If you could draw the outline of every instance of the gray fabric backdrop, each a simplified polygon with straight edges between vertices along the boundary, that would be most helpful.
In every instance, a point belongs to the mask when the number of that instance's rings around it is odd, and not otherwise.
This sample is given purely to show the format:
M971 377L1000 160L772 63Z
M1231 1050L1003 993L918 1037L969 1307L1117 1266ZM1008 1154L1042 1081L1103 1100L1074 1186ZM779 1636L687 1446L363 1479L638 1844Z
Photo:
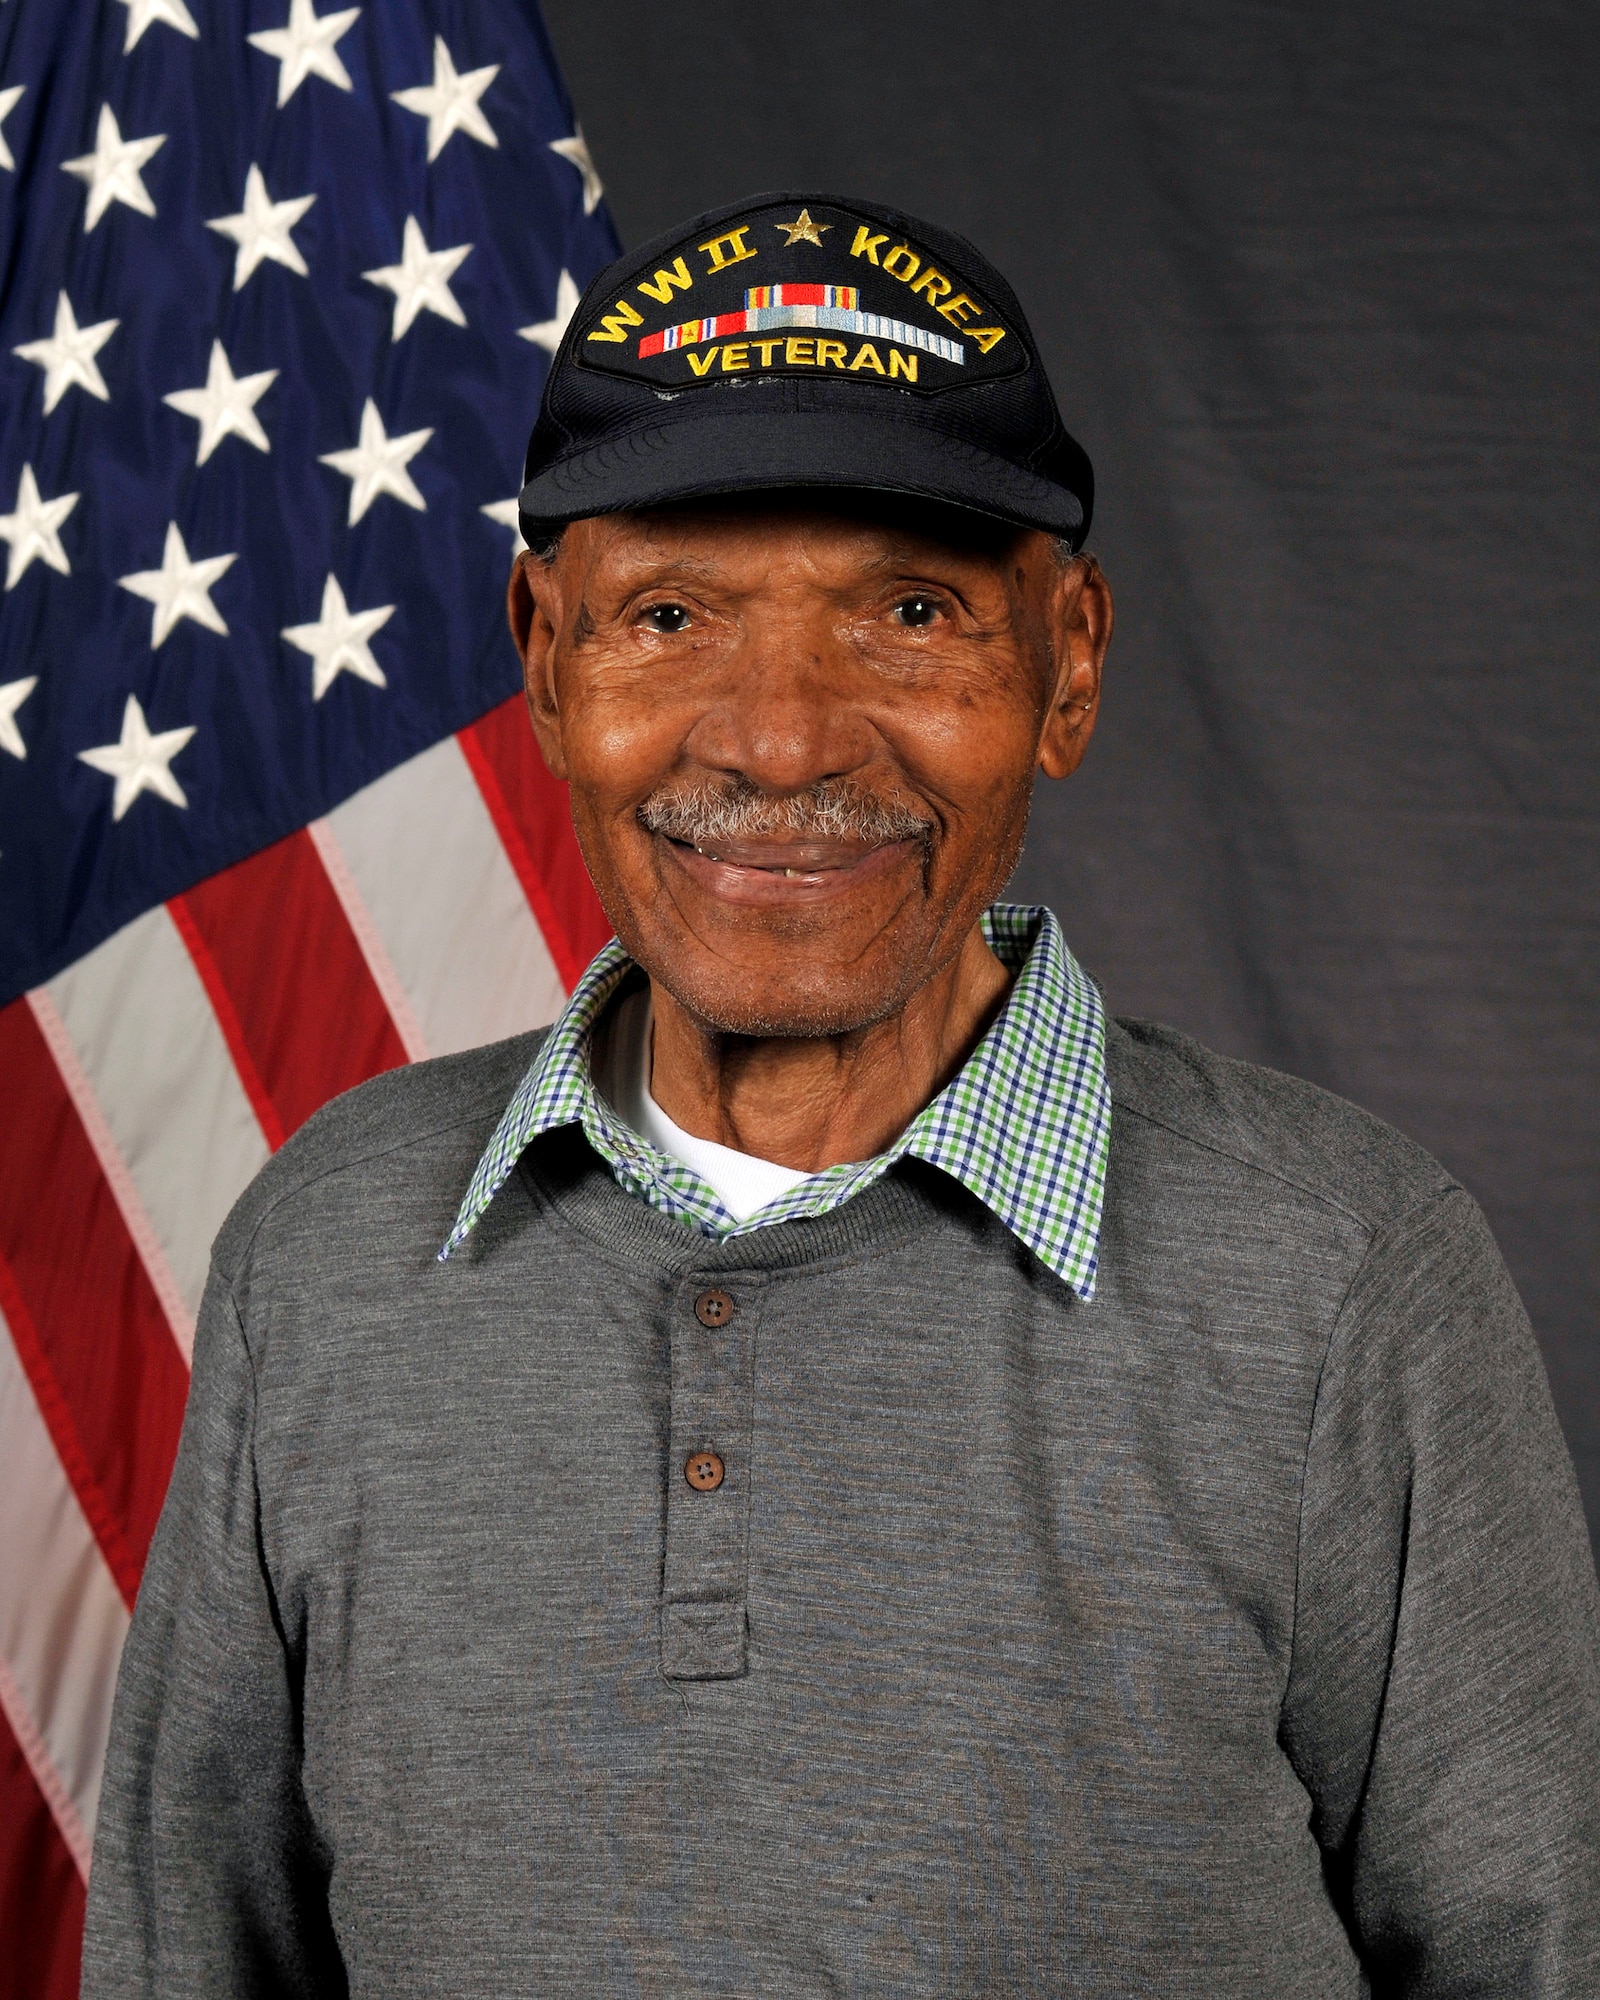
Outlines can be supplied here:
M1439 1155L1485 1205L1537 1326L1595 1530L1600 1531L1597 941L1600 547L1595 322L1600 254L1600 12L1590 3L1358 0L1342 7L1224 0L956 5L944 0L693 0L546 0L546 15L626 244L753 190L797 183L887 199L965 231L1012 277L1044 348L1067 420L1095 457L1102 492L1092 539L1119 597L1105 717L1083 774L1041 791L1017 890L1051 903L1116 1010L1168 1019L1220 1048L1310 1077L1388 1117Z

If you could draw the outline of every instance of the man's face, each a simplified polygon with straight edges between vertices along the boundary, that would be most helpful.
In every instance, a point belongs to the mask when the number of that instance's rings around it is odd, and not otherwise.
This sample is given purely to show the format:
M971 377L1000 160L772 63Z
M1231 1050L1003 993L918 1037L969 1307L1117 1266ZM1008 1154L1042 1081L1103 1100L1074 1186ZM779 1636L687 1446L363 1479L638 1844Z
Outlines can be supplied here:
M805 1036L846 1032L890 1017L958 951L1019 856L1035 767L1065 776L1087 744L1110 619L1109 595L1093 567L1062 563L1048 537L905 505L818 508L765 499L597 518L570 527L553 562L521 558L509 600L535 727L551 769L569 781L576 832L604 908L627 950L707 1029L743 1035Z

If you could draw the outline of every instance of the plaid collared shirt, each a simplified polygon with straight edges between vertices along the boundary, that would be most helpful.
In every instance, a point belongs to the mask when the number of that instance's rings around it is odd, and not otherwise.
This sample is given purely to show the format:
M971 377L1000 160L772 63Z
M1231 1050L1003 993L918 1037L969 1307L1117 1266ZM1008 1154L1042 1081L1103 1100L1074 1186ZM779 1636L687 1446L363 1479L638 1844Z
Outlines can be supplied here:
M1070 954L1054 916L1046 908L995 904L981 920L990 947L1016 977L1005 1005L962 1069L885 1151L866 1161L837 1165L807 1179L741 1223L727 1210L711 1187L686 1164L657 1150L620 1120L594 1086L589 1059L594 1029L636 966L615 939L592 960L520 1083L475 1170L440 1259L461 1245L534 1137L576 1122L622 1188L718 1240L782 1221L828 1213L877 1180L905 1155L938 1167L964 1185L1082 1298L1093 1297L1110 1127L1110 1102L1104 1062L1104 1014L1098 991Z

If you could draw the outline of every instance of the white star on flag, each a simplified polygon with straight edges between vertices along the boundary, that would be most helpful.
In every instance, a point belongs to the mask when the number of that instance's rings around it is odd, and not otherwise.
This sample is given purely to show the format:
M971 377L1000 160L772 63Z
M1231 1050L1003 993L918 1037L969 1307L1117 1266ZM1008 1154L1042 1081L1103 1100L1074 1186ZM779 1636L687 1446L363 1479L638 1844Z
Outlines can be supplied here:
M370 397L364 403L357 446L320 456L319 460L352 480L348 521L353 527L380 495L387 493L420 511L427 505L405 467L434 434L431 427L390 439L375 404Z
M179 620L187 617L218 634L227 635L228 627L210 599L209 591L237 559L234 553L191 561L176 521L168 523L161 569L135 573L118 578L119 585L153 604L151 647L159 649Z
M270 259L305 277L309 270L289 231L316 201L315 193L274 203L269 198L259 166L253 163L247 171L243 208L239 213L209 220L205 226L234 240L237 248L233 289L238 292L263 260Z
M59 528L79 501L79 493L66 493L48 501L41 498L30 462L22 468L14 511L0 518L0 535L10 546L5 589L9 591L37 557L62 574L70 574L70 565L60 541Z
M17 85L0 90L0 127L25 93L25 86ZM0 168L14 170L15 162L4 134L0 130Z
M443 37L436 35L434 45L434 75L432 85L413 87L389 93L395 102L428 120L427 160L433 162L454 132L461 131L489 147L498 147L498 140L478 102L499 71L498 63L458 74Z
M167 140L164 133L124 142L116 117L108 103L102 105L99 115L94 153L61 163L64 170L85 181L89 189L84 231L92 231L113 201L127 205L147 216L156 216L156 207L142 180L141 169Z
M152 734L136 696L128 695L119 742L78 752L80 760L115 780L112 809L114 821L119 821L142 791L150 790L180 808L187 808L187 797L169 768L170 762L197 732L193 725Z
M116 318L79 328L66 291L58 294L53 336L15 346L14 354L44 369L44 415L50 415L70 386L79 386L100 400L108 400L108 391L94 356L121 323Z
M551 318L518 329L519 336L540 346L553 355L558 347L580 299L579 289L568 270L564 269L559 274L554 311Z
M583 184L583 213L590 215L598 205L603 195L603 186L582 133L580 124L570 138L549 142L549 149L568 161L580 171Z
M471 243L440 251L430 251L417 220L409 214L404 225L401 264L362 272L364 279L395 292L392 339L398 341L408 330L424 308L462 326L468 323L447 282L472 250Z
M386 677L373 656L368 641L392 616L395 606L385 605L358 612L350 612L337 579L329 572L325 584L319 621L282 630L281 637L313 658L313 700L320 700L342 670L380 688L387 687Z
M360 14L359 6L317 17L311 0L291 0L289 20L283 29L254 32L246 38L252 46L281 62L276 104L282 109L308 75L314 74L348 92L354 88L351 79L333 45L347 33Z
M19 759L26 759L26 747L15 719L18 710L37 684L37 675L24 678L0 685L0 748Z
M129 11L124 47L125 54L133 50L151 24L160 23L173 27L190 38L199 39L199 30L184 0L119 0Z
M513 531L514 546L513 553L519 554L528 548L520 532L519 498L514 496L509 499L480 506L480 512L494 522Z
M236 378L220 341L213 339L205 386L168 393L161 400L182 414L197 419L200 425L197 464L202 466L227 434L237 435L263 452L270 452L270 443L254 411L254 405L277 377L279 370L271 369Z

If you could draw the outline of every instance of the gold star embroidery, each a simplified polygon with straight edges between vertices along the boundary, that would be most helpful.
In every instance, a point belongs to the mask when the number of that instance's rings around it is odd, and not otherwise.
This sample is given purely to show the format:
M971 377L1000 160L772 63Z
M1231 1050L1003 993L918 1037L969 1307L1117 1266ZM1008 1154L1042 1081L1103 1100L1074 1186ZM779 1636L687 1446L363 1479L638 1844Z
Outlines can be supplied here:
M833 225L817 224L811 219L807 208L803 208L794 223L773 225L778 229L786 233L786 247L792 247L798 240L807 242L822 248L822 235Z

